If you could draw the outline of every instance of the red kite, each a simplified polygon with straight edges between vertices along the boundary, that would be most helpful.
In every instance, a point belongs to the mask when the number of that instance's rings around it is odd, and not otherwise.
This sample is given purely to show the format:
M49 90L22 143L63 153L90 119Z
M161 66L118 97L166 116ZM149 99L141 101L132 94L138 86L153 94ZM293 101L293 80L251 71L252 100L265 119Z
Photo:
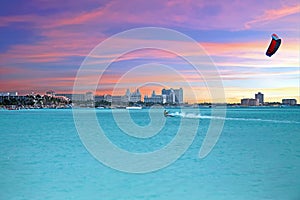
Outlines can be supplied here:
M266 55L270 57L276 52L281 44L281 39L279 39L279 38L276 34L272 34L272 40L267 50Z

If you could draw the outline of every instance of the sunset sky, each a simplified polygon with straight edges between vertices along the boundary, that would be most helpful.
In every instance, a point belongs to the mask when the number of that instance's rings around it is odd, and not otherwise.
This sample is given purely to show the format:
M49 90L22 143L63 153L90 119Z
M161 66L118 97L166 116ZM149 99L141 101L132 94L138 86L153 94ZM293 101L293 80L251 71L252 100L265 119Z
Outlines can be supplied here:
M86 0L82 1L66 0L62 1L54 0L2 0L0 8L0 92L11 91L17 91L21 94L26 94L30 92L43 93L47 90L53 90L59 93L71 93L77 71L87 55L91 52L96 45L115 34L133 28L150 27L160 27L172 29L187 35L199 43L203 47L218 69L223 82L227 102L239 102L241 98L254 98L254 94L260 91L265 94L266 101L279 101L283 98L296 98L299 103L299 90L300 14L300 5L299 0L256 0L232 1L182 0L163 1L159 0L147 1L134 0L128 1L117 0L107 1ZM188 69L186 62L169 52L164 52L153 49L131 52L116 60L105 73L100 82L99 94L111 93L116 83L121 83L123 92L128 87L131 91L140 86L143 93L150 95L153 89L159 94L162 86L179 87L185 88L184 82L188 81L196 94L199 102L209 101L204 83ZM268 58L265 53L274 32L283 40L281 46L276 54ZM174 69L185 78L180 80L168 69L152 63L160 63ZM149 65L142 70L133 70L135 66ZM189 98L189 91L185 92L185 101L194 101ZM131 70L132 71L126 80L119 79ZM185 48L180 41L173 41L173 45L180 45ZM145 82L152 82L156 84L145 85Z

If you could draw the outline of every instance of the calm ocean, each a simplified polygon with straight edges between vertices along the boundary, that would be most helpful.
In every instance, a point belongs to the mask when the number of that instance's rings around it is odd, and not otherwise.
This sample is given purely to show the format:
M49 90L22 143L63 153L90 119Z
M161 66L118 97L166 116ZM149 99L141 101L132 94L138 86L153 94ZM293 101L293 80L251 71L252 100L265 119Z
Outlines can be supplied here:
M196 136L188 150L176 161L167 167L153 172L142 174L136 174L121 172L106 166L97 160L86 150L77 133L73 118L72 110L26 110L12 111L0 110L1 125L0 130L0 200L38 200L42 199L65 200L69 199L106 200L133 200L137 199L162 200L223 200L258 200L262 199L283 200L296 200L300 198L300 108L227 108L227 116L222 133L216 145L207 157L200 159L198 155L210 121L210 108L182 110L189 118L191 124L199 121L199 126ZM170 142L176 134L183 116L166 118L165 127L156 135L147 139L135 138L123 133L114 120L111 110L96 110L99 121L108 138L118 147L131 152L150 152L160 149ZM147 109L129 111L133 121L143 127L151 121ZM180 110L170 110L173 114ZM197 118L199 111L202 117Z

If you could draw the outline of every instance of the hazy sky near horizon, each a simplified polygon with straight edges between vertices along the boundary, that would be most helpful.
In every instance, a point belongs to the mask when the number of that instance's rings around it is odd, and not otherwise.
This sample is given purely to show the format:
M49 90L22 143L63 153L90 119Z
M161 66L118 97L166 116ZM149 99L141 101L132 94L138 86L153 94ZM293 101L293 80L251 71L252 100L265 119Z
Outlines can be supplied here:
M88 0L84 1L32 0L25 1L11 0L5 0L0 3L0 91L18 91L23 94L33 91L42 93L50 89L59 92L71 92L77 71L85 58L95 46L115 34L133 28L150 27L160 27L172 29L187 35L199 43L205 50L217 67L223 82L226 97L229 102L238 102L240 98L253 98L256 92L261 91L269 101L279 101L283 98L297 98L300 102L299 95L300 10L300 4L298 0L260 0L230 1L225 0L209 1L203 0L141 1L137 0L125 1L120 0L104 1ZM171 53L148 49L148 50L132 52L124 56L113 63L102 78L100 93L109 93L122 76L135 67L142 65L148 65L145 71L138 70L122 81L122 87L133 89L144 84L144 93L151 94L152 89L159 91L163 86L178 87L185 87L186 80L192 86L200 99L205 100L210 99L205 94L205 83L190 70L187 63ZM270 58L264 55L274 32L282 39L282 45L276 54ZM169 71L151 63L161 63L177 70L185 79L176 82L176 76ZM180 41L173 41L175 45L181 45L186 48ZM145 81L156 83L146 87ZM185 99L190 100L187 93Z

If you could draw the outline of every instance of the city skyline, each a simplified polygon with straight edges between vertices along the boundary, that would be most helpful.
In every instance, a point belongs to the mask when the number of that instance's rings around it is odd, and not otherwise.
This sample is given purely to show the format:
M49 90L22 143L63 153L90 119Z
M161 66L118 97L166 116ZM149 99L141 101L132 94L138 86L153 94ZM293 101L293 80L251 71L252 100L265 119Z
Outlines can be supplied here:
M132 90L127 88L123 93L115 94L106 94L108 93L100 94L96 94L90 91L83 93L57 93L53 90L46 91L41 95L62 98L67 100L82 101L87 101L100 102L102 101L113 102L117 104L122 103L136 103L140 102L147 103L169 104L169 103L178 105L185 104L201 104L214 103L210 101L198 102L189 102L184 100L184 90L181 88L168 88L170 89L162 88L160 94L156 94L155 90L153 90L151 95L141 93L139 88ZM294 98L290 98L284 97L279 101L265 101L265 94L259 91L256 94L252 94L254 98L250 97L239 99L239 101L234 103L230 102L223 102L230 105L253 106L272 106L280 104L285 105L297 105L298 100ZM33 96L40 95L42 94L32 92L26 95L21 95L15 91L7 91L5 92L0 92L0 98L12 97L13 98L17 97Z
M66 1L62 3L58 1L40 2L29 0L16 3L7 1L2 2L0 20L0 91L16 90L21 94L26 94L32 91L39 93L52 89L60 93L72 92L76 73L84 59L96 45L115 34L129 29L150 26L155 26L169 28L183 33L192 38L203 47L216 66L223 82L226 99L227 103L239 103L240 99L250 97L259 90L265 94L265 100L271 102L280 102L284 98L299 99L299 64L300 4L298 0L284 1L234 1L229 3L225 1L175 1L166 2L156 1L152 2L138 1L123 2L118 0L110 2L104 1L97 2L90 0L83 2ZM115 61L103 75L100 81L101 88L95 92L99 94L112 93L117 83L121 83L116 94L126 88L135 88L139 87L142 93L150 95L154 89L157 93L164 87L183 88L185 92L185 101L191 102L195 101L202 102L210 101L209 93L204 80L195 75L189 66L178 56L171 53L152 49L130 52ZM274 32L282 39L282 45L276 54L270 58L264 55ZM180 80L170 69L162 68L151 63L160 63L176 70L184 77ZM123 78L124 74L143 64L150 64L141 71L138 70L130 76ZM184 49L188 46L181 41L173 41L173 45L180 46ZM192 89L187 88L186 83L190 84ZM161 84L147 84L151 82L156 82ZM196 99L191 95L195 93ZM159 41L149 40L154 43ZM188 48L186 54L189 54Z

